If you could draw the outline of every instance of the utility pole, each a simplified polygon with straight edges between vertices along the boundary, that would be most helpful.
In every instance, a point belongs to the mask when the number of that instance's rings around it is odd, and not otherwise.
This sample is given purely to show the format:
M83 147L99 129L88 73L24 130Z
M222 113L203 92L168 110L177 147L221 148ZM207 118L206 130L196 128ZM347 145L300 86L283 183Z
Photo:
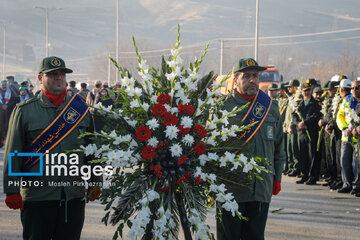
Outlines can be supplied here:
M4 81L5 77L5 68L6 52L6 30L4 22L3 24L3 59L2 74L2 78Z
M258 26L259 18L258 20L259 16L259 0L256 0L256 16L255 33L255 60L258 61Z
M219 75L222 75L223 67L223 45L224 41L222 38L220 41L220 66Z
M33 7L36 8L41 9L45 11L45 25L46 29L45 29L46 31L45 36L46 34L45 38L45 42L46 56L47 58L49 55L49 47L50 43L49 45L48 30L48 14L49 10L60 10L63 8L46 8L38 6Z
M109 52L108 59L108 85L110 86L111 71L111 62L110 58L111 56Z
M119 66L119 0L116 0L116 61ZM120 81L119 80L119 71L120 70L116 69L116 82ZM109 85L110 87L110 82Z

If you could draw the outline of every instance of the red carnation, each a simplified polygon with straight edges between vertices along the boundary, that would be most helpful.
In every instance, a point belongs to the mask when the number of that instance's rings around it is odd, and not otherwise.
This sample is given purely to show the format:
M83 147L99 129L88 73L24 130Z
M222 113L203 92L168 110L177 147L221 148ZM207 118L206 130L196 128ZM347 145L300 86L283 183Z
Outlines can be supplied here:
M161 192L168 192L170 188L171 187L167 186L162 188L160 186L159 190Z
M154 157L156 156L156 149L153 147L149 145L150 146L146 146L142 151L142 157L147 160L149 160Z
M149 128L145 126L143 126L139 127L136 131L136 133L135 133L137 138L141 141L145 141L149 139L150 139L151 135L151 132Z
M163 175L164 174L160 171L156 171L158 172L155 172L155 174L157 178L161 178Z
M188 172L184 174L185 178L188 179L190 178L191 174Z
M164 125L167 126L171 126L169 125L175 126L177 125L178 121L177 117L174 115L170 113L166 113L163 119Z
M160 150L164 149L163 148L168 146L168 143L166 142L159 142L157 145L157 149Z
M161 166L159 165L154 165L153 169L155 172L159 172L161 170Z
M185 161L188 159L187 156L186 157L185 155L181 157L178 161L178 165L182 165L184 162Z
M179 127L178 125L179 133L181 136L185 136L185 135L190 133L190 128L184 128L183 125L180 125Z
M191 105L178 105L178 109L180 113L188 116L192 116L195 110L194 109Z
M167 94L160 94L157 99L157 102L160 104L169 104L171 99L171 96Z
M199 183L203 182L203 180L199 174L198 176L195 180L195 184L201 184Z
M167 112L166 108L162 105L161 104L157 104L153 106L152 109L153 115L158 116L162 116L166 114Z
M201 138L202 138L206 137L207 133L206 128L201 125L195 125L193 129L194 131L195 132L196 132L198 137Z
M197 142L193 148L195 153L198 155L200 155L204 154L206 149L205 150L205 145L203 143L199 142Z

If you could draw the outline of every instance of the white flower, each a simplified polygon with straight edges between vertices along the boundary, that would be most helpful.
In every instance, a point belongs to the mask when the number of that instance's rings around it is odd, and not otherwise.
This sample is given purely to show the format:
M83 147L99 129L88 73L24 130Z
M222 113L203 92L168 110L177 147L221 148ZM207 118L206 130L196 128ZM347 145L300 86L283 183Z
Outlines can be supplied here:
M159 127L159 124L157 119L154 118L150 120L144 125L147 125L148 126L150 130L154 130Z
M141 60L140 64L139 62L139 67L144 70L146 70L150 67L145 63L148 61L144 60Z
M156 137L152 137L148 140L148 144L154 147L155 149L157 146L157 145L159 142Z
M88 156L94 154L95 154L95 153L97 150L97 146L94 144L90 144L85 147L83 146L80 146L80 148L84 149L84 152L86 156Z
M206 154L203 154L199 156L200 164L201 166L205 166L206 162L209 161L208 155L207 157Z
M191 128L193 124L193 122L192 118L188 117L189 116L186 116L182 117L180 125L183 125L185 129L186 128Z
M179 130L176 126L166 126L165 135L167 138L171 140L177 138L177 137Z
M166 73L165 75L169 81L173 81L175 79L176 75L174 72L169 73L171 74Z
M138 100L139 99L135 99L131 101L130 104L130 108L135 108L140 107L140 104Z
M141 95L142 97L142 89L141 88L137 88L137 86L134 90L134 93L135 95L140 97Z
M235 217L236 212L237 212L239 207L236 201L227 201L229 202L224 202L226 203L222 204L222 208L232 213L232 217L233 216Z
M208 158L212 160L217 161L219 157L216 153L208 153Z
M151 202L157 199L160 199L160 195L155 191L151 190L148 190L147 192L146 190L146 194L149 200L149 202Z
M152 103L155 103L156 105L157 101L158 96L154 95L150 98L150 99Z
M216 146L216 141L212 138L211 137L207 139L206 140L205 142L210 145L215 146Z
M177 91L182 90L182 88L180 82L176 82L174 86L175 90Z
M189 147L193 145L194 141L194 137L188 134L187 134L183 137L182 141L185 145Z
M137 121L135 120L127 120L127 122L130 126L135 127L137 123Z
M180 145L181 144L173 144L170 148L170 150L173 158L174 157L180 157L182 154L182 149Z

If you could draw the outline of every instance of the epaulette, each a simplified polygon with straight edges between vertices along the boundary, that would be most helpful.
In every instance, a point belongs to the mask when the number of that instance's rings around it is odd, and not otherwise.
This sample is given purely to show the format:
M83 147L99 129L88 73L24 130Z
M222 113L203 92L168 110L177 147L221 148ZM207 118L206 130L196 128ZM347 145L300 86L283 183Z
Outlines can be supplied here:
M39 100L37 97L33 97L31 98L30 98L24 101L17 104L20 108L21 107L28 104Z

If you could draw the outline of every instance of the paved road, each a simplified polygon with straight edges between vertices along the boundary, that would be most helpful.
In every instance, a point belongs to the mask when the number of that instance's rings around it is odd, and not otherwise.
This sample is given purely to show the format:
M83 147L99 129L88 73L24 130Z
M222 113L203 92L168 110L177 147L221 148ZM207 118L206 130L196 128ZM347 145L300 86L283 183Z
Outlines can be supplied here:
M295 184L295 178L283 177L282 190L279 195L274 197L270 207L270 211L266 231L266 240L287 240L291 239L304 240L360 240L360 199L347 194L341 194L330 191L325 187L318 185L313 186L299 185ZM18 211L8 209L4 203L4 199L2 177L2 167L3 149L0 150L0 240L10 240L21 239L21 235L22 229ZM86 218L81 240L106 240L111 239L115 228L111 226L105 227L100 221L104 212L100 202L96 201L87 205L86 212ZM214 212L212 209L208 215L208 223L214 232L215 228Z

